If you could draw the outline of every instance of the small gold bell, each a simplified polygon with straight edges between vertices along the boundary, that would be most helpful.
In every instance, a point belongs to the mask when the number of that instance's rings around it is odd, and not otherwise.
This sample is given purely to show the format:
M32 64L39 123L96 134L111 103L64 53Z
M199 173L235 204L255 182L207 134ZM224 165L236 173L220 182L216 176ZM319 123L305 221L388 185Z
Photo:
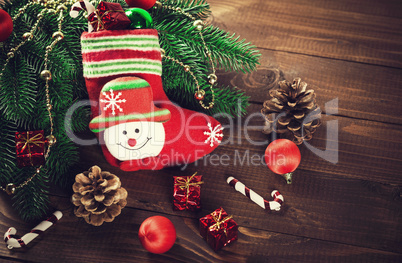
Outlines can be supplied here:
M211 74L208 76L209 82L209 83L213 85L214 84L215 84L217 80L217 76L215 74Z
M161 9L162 7L162 3L158 1L156 1L154 7L157 9Z
M48 70L44 70L40 73L40 77L44 80L51 80L52 76L51 72Z
M57 6L56 10L59 11L63 10L67 10L67 7L63 4L61 4Z
M200 91L196 91L195 94L195 98L200 101L204 99L205 95L205 91L203 90L198 90Z
M195 26L198 31L199 31L203 30L204 26L204 24L202 20L196 20L195 22L194 20L193 26Z
M6 192L8 195L12 195L14 194L16 189L14 184L13 183L9 183L6 187Z
M64 38L64 34L62 32L58 31L57 31L53 33L52 36L53 39L56 38L59 40L62 40Z
M49 135L46 137L46 141L49 146L53 146L57 141L55 136L53 135Z
M22 37L23 37L23 40L31 40L33 38L33 34L31 32L27 32L25 33L24 33Z

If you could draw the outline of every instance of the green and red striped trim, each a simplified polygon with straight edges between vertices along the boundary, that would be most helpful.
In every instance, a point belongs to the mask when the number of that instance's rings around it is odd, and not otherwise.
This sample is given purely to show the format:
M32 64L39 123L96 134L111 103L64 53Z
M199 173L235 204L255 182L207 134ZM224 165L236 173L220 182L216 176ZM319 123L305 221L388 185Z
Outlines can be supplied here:
M89 78L96 78L124 74L152 74L161 76L162 72L162 65L160 57L154 55L160 53L160 48L157 35L148 35L118 34L106 35L88 34L81 39L83 59L84 77ZM139 57L132 56L133 52L142 55Z

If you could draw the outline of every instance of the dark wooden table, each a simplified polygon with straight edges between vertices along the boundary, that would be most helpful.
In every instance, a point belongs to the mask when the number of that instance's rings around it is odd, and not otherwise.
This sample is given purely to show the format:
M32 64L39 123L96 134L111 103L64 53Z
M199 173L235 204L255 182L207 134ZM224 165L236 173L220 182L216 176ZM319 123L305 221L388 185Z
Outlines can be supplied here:
M256 45L262 54L261 65L257 71L249 75L226 73L220 75L220 80L242 88L251 98L247 116L235 121L235 127L225 130L225 136L234 142L219 147L213 152L214 156L229 155L230 162L219 164L209 156L183 170L178 167L155 171L123 172L107 164L97 146L82 147L79 168L83 172L95 164L118 175L129 193L127 206L114 221L95 228L73 215L69 193L54 193L51 198L53 206L65 213L60 222L32 243L26 251L16 250L10 251L4 246L0 246L0 261L65 262L258 262L402 262L402 91L402 2L398 0L335 0L275 0L269 1L209 0L212 12L211 22L222 29L236 33ZM299 76L317 92L317 101L323 110L323 124L314 135L313 141L300 146L302 160L291 185L287 185L281 177L272 173L263 163L248 163L246 158L261 158L270 139L255 127L264 123L257 115L245 126L245 118L260 111L263 101L268 98L268 91L283 79L291 80ZM199 235L198 219L221 206L233 216L239 227L239 240L217 252L213 251ZM149 253L141 247L137 234L142 220L154 215L166 216L175 224L178 239L172 249L165 254L157 255ZM202 212L177 212L172 210L173 175L190 176L196 171L203 175L205 183L202 187ZM279 213L265 211L228 186L224 180L231 174L268 199L272 189L278 189L284 196L286 202ZM7 196L1 195L0 229L2 234L12 225L21 233L25 233L33 227L18 219ZM311 147L339 157L337 163L330 163L321 153L316 156ZM253 142L265 142L258 146Z

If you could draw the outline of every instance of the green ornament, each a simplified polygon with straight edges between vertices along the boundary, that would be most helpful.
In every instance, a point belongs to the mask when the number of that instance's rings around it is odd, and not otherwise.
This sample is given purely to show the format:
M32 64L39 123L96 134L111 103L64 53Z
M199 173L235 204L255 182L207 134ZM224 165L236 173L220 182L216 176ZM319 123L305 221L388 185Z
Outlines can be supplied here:
M146 10L139 8L130 8L125 11L125 13L130 20L131 21L130 28L133 29L137 29L152 28L153 26L153 20L151 16Z

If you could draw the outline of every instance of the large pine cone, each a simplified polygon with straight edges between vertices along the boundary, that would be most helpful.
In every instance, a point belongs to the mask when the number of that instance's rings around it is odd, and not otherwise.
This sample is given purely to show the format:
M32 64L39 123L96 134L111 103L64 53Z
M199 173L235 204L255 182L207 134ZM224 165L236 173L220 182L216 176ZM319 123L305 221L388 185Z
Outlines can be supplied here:
M279 137L289 139L298 144L310 140L317 127L321 124L321 111L316 102L314 90L307 90L307 84L299 78L295 78L292 83L285 80L279 82L279 89L274 89L269 92L271 99L264 102L261 112L265 116L266 122L263 132L267 134L271 133L273 131L281 135Z
M89 171L82 173L76 175L75 182L73 185L73 189L74 193L72 197L72 202L76 206L74 212L77 217L83 217L86 221L86 222L95 226L99 226L103 224L103 222L112 222L116 216L117 216L121 213L121 209L125 207L127 203L126 199L127 197L127 193L126 189L122 188L120 180L117 176L108 172L102 172L98 166L92 166Z

